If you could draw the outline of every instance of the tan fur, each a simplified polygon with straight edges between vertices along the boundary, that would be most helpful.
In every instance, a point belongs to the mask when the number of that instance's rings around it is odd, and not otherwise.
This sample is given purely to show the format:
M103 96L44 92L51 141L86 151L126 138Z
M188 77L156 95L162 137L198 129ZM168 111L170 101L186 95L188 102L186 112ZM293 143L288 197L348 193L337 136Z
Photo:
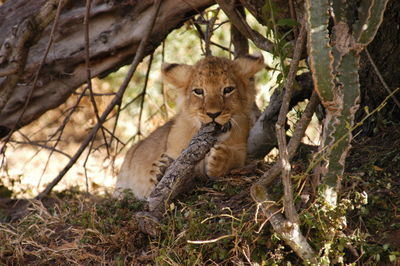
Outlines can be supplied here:
M198 174L205 174L210 177L216 177L224 175L230 169L243 166L246 157L247 139L251 124L251 110L255 96L254 80L253 76L265 66L261 55L244 57L234 60L217 57L206 57L193 66L181 64L164 64L162 71L164 80L178 88L181 105L178 114L169 122L156 130L148 137L131 148L127 153L116 184L116 194L125 189L131 189L136 197L140 199L147 198L158 181L157 177L162 175L159 170L165 163L165 154L175 160L188 145L192 137L196 134L202 123L208 123L214 120L219 124L224 125L229 122L232 126L231 130L224 134L202 162L196 167Z

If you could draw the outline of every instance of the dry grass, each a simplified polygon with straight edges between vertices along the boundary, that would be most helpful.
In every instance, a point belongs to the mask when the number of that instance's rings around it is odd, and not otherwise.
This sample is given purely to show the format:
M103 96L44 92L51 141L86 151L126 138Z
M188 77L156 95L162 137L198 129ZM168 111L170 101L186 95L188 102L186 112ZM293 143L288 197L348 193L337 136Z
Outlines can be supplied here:
M154 239L140 232L134 213L143 209L143 205L128 194L121 200L116 200L109 197L88 195L72 189L57 193L43 203L32 200L29 214L19 220L0 224L0 238L3 242L0 248L0 262L9 265L75 264L79 265L86 264L106 265L111 264L130 264L137 265L149 263L180 265L211 262L226 264L233 262L246 262L251 258L259 241L264 242L262 235L254 232L260 225L254 221L255 206L249 197L248 187L265 166L261 163L252 167L235 172L225 181L218 181L211 186L202 186L196 189L192 195L186 195L184 201L180 200L169 206L161 232ZM187 243L193 240L195 244Z
M121 201L117 201L105 198L100 198L93 196L86 196L82 193L71 190L59 194L51 200L47 199L48 206L44 206L41 202L31 201L30 214L17 221L0 224L0 236L2 243L0 250L0 262L9 265L33 265L54 264L58 265L107 264L114 264L120 262L137 262L143 251L143 247L148 244L147 237L138 232L135 221L132 217L135 210L140 208L141 204L128 197Z
M135 215L136 211L143 211L144 205L128 194L121 200L112 199L109 195L88 195L75 189L70 189L56 193L42 202L32 202L29 214L18 220L0 223L0 264L11 265L154 265L257 265L277 265L290 263L295 265L301 263L291 250L278 239L264 217L259 216L255 220L257 208L250 198L248 189L252 182L265 172L269 166L260 162L254 162L243 169L236 170L222 180L201 184L197 188L178 198L168 206L159 234L153 237L140 233ZM389 264L399 262L400 252L398 237L400 225L398 210L400 203L400 185L398 181L400 155L399 142L400 131L392 129L383 134L360 145L355 145L348 163L348 171L343 182L343 202L349 202L346 208L341 210L347 214L348 226L334 244L331 263L340 259L349 264L356 262L365 265ZM310 202L304 203L298 198L297 205L301 210L302 229L307 235L311 244L318 250L323 248L325 233L324 229L332 222ZM307 164L303 161L294 164L295 176L302 176ZM271 188L271 192L278 200L282 194L279 183Z

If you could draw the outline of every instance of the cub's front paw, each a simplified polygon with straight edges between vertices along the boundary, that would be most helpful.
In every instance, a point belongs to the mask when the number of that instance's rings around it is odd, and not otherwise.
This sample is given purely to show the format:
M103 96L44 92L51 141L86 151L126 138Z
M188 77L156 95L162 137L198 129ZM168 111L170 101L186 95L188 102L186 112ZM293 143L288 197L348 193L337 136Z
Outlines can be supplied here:
M152 165L152 169L150 170L150 174L156 177L157 181L160 181L161 179L164 175L167 168L171 165L174 160L174 159L165 154L162 154L159 160L155 161Z
M216 177L224 175L229 169L229 160L231 156L231 152L228 147L224 144L218 144L211 148L211 150L206 159L206 172L207 176L212 177Z

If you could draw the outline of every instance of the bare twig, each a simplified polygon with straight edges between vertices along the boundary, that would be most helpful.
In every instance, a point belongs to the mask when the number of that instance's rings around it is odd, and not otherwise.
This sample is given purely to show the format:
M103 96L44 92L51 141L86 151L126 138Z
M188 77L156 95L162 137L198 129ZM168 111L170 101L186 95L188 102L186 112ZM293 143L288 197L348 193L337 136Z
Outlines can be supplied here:
M100 119L96 101L95 100L93 93L93 89L91 79L92 75L91 74L90 62L89 39L89 25L90 9L92 0L86 0L85 14L84 19L84 23L85 31L84 29L85 45L85 62L87 77L87 84L89 91L90 99L97 121L97 123L100 123ZM100 128L103 136L104 142L106 146L106 150L108 157L110 157L110 153L108 144L104 128L101 122L101 128ZM90 154L90 151L87 153Z
M231 39L234 49L234 58L239 58L237 57L243 56L249 53L249 46L247 38L234 26L236 25L231 24ZM237 9L240 14L245 18L245 11L243 7L244 6L238 6Z
M141 136L142 135L141 128L143 111L145 99L147 93L147 89L150 72L152 66L153 58L153 54L150 55L150 56L148 65L144 82L143 89L141 94L142 94L140 105L139 114L138 125L138 129L137 131L139 136Z
M68 113L64 119L62 123L57 129L50 137L49 140L51 140L58 134L57 138L53 146L54 150L56 148L60 142L65 128L70 120L70 119L72 115L78 107L80 102L83 98L85 93L88 88L89 87L86 87L76 101L76 102L68 111ZM44 175L50 162L50 160L53 154L53 150L51 150L47 160L44 168L43 169L41 176L39 179L37 187L40 185L42 178Z
M213 16L207 22L205 34L205 48L206 56L211 56L212 54L212 52L210 46L211 38L213 34L214 28L215 23L218 17L218 12L219 14L220 9L218 8Z
M296 128L291 139L288 144L288 149L289 161L293 158L300 143L302 138L303 138L306 130L317 107L320 102L317 93L314 91L304 111L300 120L296 124ZM267 186L281 173L282 169L282 165L280 160L275 163L275 165L266 172L260 179L256 184L260 185Z
M205 34L201 28L198 22L194 21L193 20L193 24L199 35L199 37L201 38L200 42L202 39L205 43L206 41L206 39ZM230 49L223 46L210 40L210 44L211 44L221 49L230 53L230 54L234 54L233 53ZM204 53L205 54L206 54L205 50ZM201 47L202 49L203 50L203 47Z
M280 213L278 208L272 205L274 202L270 200L270 197L267 192L264 186L256 185L251 188L251 195L253 199L260 205L262 212L270 222L274 230L293 250L297 255L305 261L314 264L317 262L316 259L317 254L309 244L304 236L301 231L298 223L293 223L284 218L284 216Z
M54 38L54 33L58 22L62 7L69 0L59 0L57 8L55 15L51 5L54 4L49 2L40 10L39 15L35 18L36 22L43 23L39 26L43 30L50 22L53 15L55 16L48 43L44 54L35 75L33 83L28 93L27 98L21 112L18 117L11 130L5 139L2 146L0 150L0 154L4 153L7 143L10 139L13 133L16 129L22 117L25 112L32 97L33 92L37 85L38 79L41 69L43 66L48 54ZM34 39L35 33L32 29L28 30L22 29L23 32L21 38L18 42L19 46L17 48L16 46L18 57L21 61L18 68L20 68L17 72L13 77L8 76L7 79L11 79L15 81L10 81L4 86L8 86L10 88L3 88L3 90L12 89L18 81L21 74L25 66L27 56L28 56L29 47L25 47L25 45L29 40ZM28 24L32 22L27 19L25 23L28 23L25 27L28 28ZM6 99L0 99L0 105L2 100L7 100L7 96ZM0 110L3 108L0 106Z
M38 147L52 151L59 153L65 156L69 159L71 159L71 157L70 155L66 153L61 150L57 149L53 147L51 147L36 141L22 141L10 140L10 143L14 143L24 145L30 145Z
M292 96L293 86L302 52L304 48L306 33L305 24L303 21L300 33L295 45L293 58L291 62L290 69L285 84L285 92L276 125L276 131L279 148L280 159L282 167L282 180L284 187L284 203L285 213L290 222L295 223L299 223L299 219L293 203L293 195L291 181L291 168L286 139L286 133L285 126L290 100Z
M242 35L249 39L260 49L265 51L272 52L273 50L273 43L267 39L262 35L258 32L252 29L247 23L235 7L225 0L216 0L216 1L225 13L229 18L232 24L240 31Z
M225 239L231 237L235 237L235 235L231 234L227 235L224 235L213 239L205 240L187 240L187 243L192 244L205 244L214 243L219 241L223 239Z
M86 166L92 150L93 148L94 142L94 138L93 138L90 143L90 144L85 160L83 164L84 173L85 175L85 180L86 192L88 195L89 191L89 179L87 171L87 167Z
M117 93L111 92L113 93L94 93L93 91L93 96L113 96ZM79 95L82 93L73 92L72 95ZM90 96L90 94L85 94L82 96Z
M163 101L162 106L162 108L161 106L163 112L165 121L169 120L168 119L168 110L166 92L164 84L164 82L162 82L161 85L161 93ZM163 41L162 44L161 62L161 64L164 64L165 60L165 41Z
M129 70L126 76L117 93L101 116L99 121L104 122L115 106L120 103L124 93L138 65L144 56L145 51L149 37L151 33L159 10L161 5L161 0L157 0L154 4L153 11L151 15L151 20L146 30L144 37L141 41L136 54L133 60ZM98 123L91 130L86 138L82 143L78 150L69 162L53 181L35 198L40 199L49 194L54 187L60 182L63 177L68 171L75 163L90 142L95 136L102 124Z
M291 17L294 21L297 21L297 16L293 1L295 0L288 0L289 4L290 13ZM298 25L294 26L293 31L294 29L294 33L295 39L297 39L299 34L299 30L297 26Z
M123 144L123 143L119 138L115 137L116 128L118 123L121 110L121 103L117 103L117 108L118 108L116 112L115 120L112 131L110 134L114 137L110 138L109 146L112 147L112 143L114 139L114 138L116 139L118 143L116 144L120 143Z
M371 64L374 69L376 74L381 82L383 86L389 94L393 95L391 96L396 105L400 108L400 103L398 99L392 93L392 91L387 84L384 79L382 75L376 65L369 52L367 48L365 48L365 51L368 58Z

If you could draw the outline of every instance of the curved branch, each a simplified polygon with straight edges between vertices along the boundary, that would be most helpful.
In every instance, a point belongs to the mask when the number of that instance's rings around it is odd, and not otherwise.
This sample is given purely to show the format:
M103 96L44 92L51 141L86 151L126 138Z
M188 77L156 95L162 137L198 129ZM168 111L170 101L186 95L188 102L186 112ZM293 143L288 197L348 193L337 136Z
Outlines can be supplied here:
M87 76L85 62L84 28L82 24L85 12L84 1L73 1L62 13L60 17L60 26L55 35L54 42L38 79L38 86L33 92L32 98L17 128L19 128L31 122L48 110L57 107L62 103L74 92L76 88L85 83ZM128 64L133 58L144 35L145 29L150 20L152 0L144 0L142 1L114 1L112 5L106 3L109 1L93 1L90 22L90 51L91 75L102 77L124 65ZM46 27L39 40L29 51L24 71L16 85L11 87L12 93L0 114L0 137L4 137L11 129L19 115L27 97L27 90L31 87L34 74L44 53L49 36L50 28ZM161 7L161 12L156 21L156 26L151 34L149 42L145 50L145 55L150 54L172 30L182 25L182 23L198 12L213 4L214 0L187 0L178 5L175 0L164 0ZM42 6L44 1L34 0L25 0L21 1L9 1L0 7L0 43L4 43L4 37L13 25L10 21L17 22L19 17L25 17ZM3 63L0 67L6 67L7 63ZM0 78L0 83L4 82L4 78Z
M237 10L234 5L230 3L226 0L216 0L216 1L225 13L229 18L231 22L238 31L244 36L249 39L260 49L265 51L272 52L273 50L273 43L267 39L262 35L258 32L254 30L249 26L245 20Z

